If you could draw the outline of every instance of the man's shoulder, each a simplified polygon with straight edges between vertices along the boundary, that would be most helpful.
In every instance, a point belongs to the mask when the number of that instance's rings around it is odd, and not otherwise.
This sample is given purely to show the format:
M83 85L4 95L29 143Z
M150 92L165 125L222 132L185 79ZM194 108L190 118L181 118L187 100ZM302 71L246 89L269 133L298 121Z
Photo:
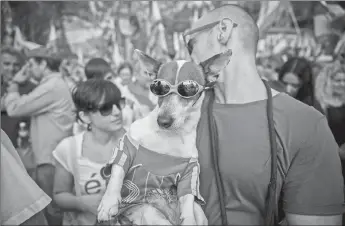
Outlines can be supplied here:
M273 112L274 116L277 116L276 119L283 119L296 122L302 127L310 123L308 122L314 123L321 120L325 116L317 110L315 108L295 99L286 94L282 93L281 93L279 94L273 98ZM300 122L301 124L298 123Z

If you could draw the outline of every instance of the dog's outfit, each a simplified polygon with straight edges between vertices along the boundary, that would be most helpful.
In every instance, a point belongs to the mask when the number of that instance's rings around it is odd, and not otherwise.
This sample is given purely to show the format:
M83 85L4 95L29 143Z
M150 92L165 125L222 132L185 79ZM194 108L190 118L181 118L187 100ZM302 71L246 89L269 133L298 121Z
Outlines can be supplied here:
M119 209L118 216L136 206L143 204L151 204L157 208L172 224L179 224L178 202L178 198L190 193L195 196L197 200L203 205L204 201L199 192L199 175L200 169L197 159L191 158L176 157L170 155L162 154L149 150L142 146L133 144L126 134L121 141L119 147L114 150L114 153L108 165L110 168L114 163L124 168L125 176L121 192L122 202Z

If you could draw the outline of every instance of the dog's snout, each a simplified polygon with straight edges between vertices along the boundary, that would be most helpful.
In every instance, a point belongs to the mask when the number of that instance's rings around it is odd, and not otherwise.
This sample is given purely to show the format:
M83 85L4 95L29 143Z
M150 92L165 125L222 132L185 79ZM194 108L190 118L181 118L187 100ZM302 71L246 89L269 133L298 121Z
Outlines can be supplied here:
M172 124L174 120L172 117L168 116L158 116L157 121L158 125L161 127L165 128L169 128Z

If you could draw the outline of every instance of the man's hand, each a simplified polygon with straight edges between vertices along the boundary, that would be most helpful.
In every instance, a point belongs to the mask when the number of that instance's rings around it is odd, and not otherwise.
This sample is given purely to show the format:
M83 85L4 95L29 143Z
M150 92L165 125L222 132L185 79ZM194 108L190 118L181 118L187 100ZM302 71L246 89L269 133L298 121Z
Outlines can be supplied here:
M18 92L19 90L18 84L17 84L13 82L9 83L9 84L7 88L7 92L9 93Z
M119 194L110 194L110 192L108 190L104 195L98 208L98 216L97 218L99 222L105 221L109 221L110 220L118 213L119 205L121 202L121 195Z
M16 83L21 84L25 83L30 77L30 73L28 69L29 69L30 65L29 62L23 66L14 76L12 80L12 81Z

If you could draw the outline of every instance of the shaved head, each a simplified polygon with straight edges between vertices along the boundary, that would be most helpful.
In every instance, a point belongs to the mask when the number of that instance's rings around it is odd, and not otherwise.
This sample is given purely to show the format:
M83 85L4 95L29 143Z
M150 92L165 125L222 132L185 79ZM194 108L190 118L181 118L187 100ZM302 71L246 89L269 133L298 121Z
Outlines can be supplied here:
M238 40L242 45L243 50L252 52L256 53L257 45L259 38L259 30L257 25L253 18L242 8L236 5L228 4L229 5L224 5L220 7L208 12L207 14L203 16L193 25L192 29L214 22L219 21L225 18L230 18L233 22L239 24L234 30L234 34L236 31L236 35L238 38Z

